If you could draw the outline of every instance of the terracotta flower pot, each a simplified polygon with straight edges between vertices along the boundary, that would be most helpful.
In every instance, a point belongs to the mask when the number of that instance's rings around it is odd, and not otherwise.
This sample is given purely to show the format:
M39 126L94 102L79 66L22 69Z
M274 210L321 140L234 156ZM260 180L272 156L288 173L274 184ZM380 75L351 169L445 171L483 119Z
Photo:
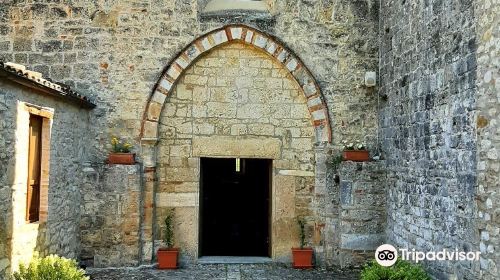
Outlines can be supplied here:
M313 250L312 248L301 248L303 249L297 248L292 248L293 260L293 267L296 268L303 269L312 268L313 266L312 262Z
M343 156L344 160L349 161L359 161L357 162L368 161L369 159L369 151L365 150L347 150L343 152Z
M177 269L178 267L177 262L178 264L178 259L179 249L177 248L173 248L169 249L165 248L161 248L157 251L158 269Z
M135 164L135 154L133 153L110 153L108 156L108 163L111 164L118 164L131 165Z

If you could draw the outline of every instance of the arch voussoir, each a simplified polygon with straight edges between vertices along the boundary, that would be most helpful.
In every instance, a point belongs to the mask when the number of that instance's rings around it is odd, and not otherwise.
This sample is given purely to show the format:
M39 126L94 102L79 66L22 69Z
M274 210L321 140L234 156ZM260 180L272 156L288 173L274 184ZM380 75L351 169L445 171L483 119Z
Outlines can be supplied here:
M186 69L196 61L200 56L222 44L233 41L240 41L255 47L261 49L279 61L298 83L307 101L307 105L311 116L311 120L315 128L316 138L316 143L331 142L331 130L328 116L327 107L318 85L310 72L300 59L276 39L269 35L250 27L242 25L230 25L212 31L195 40L189 45L175 58L171 62L163 73L154 90L147 104L142 123L141 134L141 139L157 139L158 131L158 124L163 106L167 97L175 87L176 83Z

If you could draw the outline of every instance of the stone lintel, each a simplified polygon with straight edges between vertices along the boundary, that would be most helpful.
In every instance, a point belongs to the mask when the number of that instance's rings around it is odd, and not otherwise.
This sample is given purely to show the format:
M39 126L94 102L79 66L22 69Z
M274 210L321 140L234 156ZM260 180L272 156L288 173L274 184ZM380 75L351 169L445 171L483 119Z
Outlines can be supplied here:
M209 136L205 137L197 137L193 138L192 147L193 145L193 156L196 157L210 156L252 158L263 158L276 159L281 156L281 142L278 138L264 137L232 136Z

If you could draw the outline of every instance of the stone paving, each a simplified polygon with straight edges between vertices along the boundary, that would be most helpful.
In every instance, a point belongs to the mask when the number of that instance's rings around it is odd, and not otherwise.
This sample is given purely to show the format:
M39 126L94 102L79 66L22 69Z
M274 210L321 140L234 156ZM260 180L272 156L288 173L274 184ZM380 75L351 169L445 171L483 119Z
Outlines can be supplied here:
M325 279L346 280L359 279L359 271L355 270L326 270L322 269L300 270L294 269L280 265L272 264L212 264L210 265L197 265L175 270L159 270L152 268L148 268L136 269L132 268L114 269L102 269L90 268L86 270L92 280L116 280L120 279L143 280L155 280L166 279L170 280L183 279L195 279L199 280L206 279L232 280L245 279L277 279L275 280L287 279L302 280Z

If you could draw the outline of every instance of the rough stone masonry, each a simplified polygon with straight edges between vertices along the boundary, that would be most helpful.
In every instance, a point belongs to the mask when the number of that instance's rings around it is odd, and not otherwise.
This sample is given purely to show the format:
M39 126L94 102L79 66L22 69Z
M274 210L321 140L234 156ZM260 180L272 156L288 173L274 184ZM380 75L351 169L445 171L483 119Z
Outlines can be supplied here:
M490 212L499 210L493 204L498 186L498 172L492 176L492 170L498 170L498 162L491 162L496 159L498 131L495 114L498 109L498 89L492 89L493 76L498 70L491 70L498 61L498 40L494 41L495 28L490 26L499 20L496 10L499 1L382 1L380 23L380 77L382 104L379 113L381 146L386 158L389 184L387 206L387 240L401 247L425 250L459 249L465 251L482 251L480 262L427 262L426 267L439 279L450 277L461 279L498 279L498 249L488 244L499 235L498 219Z
M385 16L381 17L381 33L383 45L381 49L381 92L386 98L380 112L381 146L387 158L388 178L390 182L388 194L388 240L404 248L417 248L427 250L435 250L460 248L465 251L478 250L475 216L476 172L475 112L476 100L475 93L477 60L475 54L477 46L472 1L459 1L455 3L442 1L426 2L401 2L384 1L382 11ZM442 278L453 273L461 278L472 279L479 269L479 262L459 263L429 262L428 266L434 274Z
M42 255L57 254L78 259L81 244L79 236L80 220L81 212L76 206L81 205L80 187L83 179L81 165L86 159L86 145L90 140L87 135L89 114L88 110L56 98L34 94L30 88L22 87L13 81L0 79L0 196L0 279L12 269L17 269L20 263L28 262L35 251ZM46 116L43 127L51 132L43 134L42 145L44 151L50 150L50 160L46 160L42 163L41 188L48 187L47 195L41 195L42 207L46 209L41 215L39 222L27 223L25 219L26 195L28 175L27 164L28 153L27 149L30 112Z
M86 156L89 162L80 168L88 173L112 170L104 166L111 136L119 136L132 140L135 144L139 160L142 160L140 132L141 121L149 95L168 61L192 41L211 30L231 23L246 24L277 37L308 67L319 85L328 107L329 118L336 123L331 126L334 144L345 138L366 140L371 147L375 147L376 123L375 99L372 90L362 87L363 71L376 68L377 44L377 4L371 1L344 1L335 3L278 1L272 4L268 15L241 18L230 15L200 18L206 1L174 1L92 2L38 1L34 3L8 1L0 10L0 28L1 40L0 57L5 61L12 61L24 64L48 77L69 84L76 90L96 99L99 106L90 113L92 128L86 131L91 139ZM311 137L304 122L302 129L294 128L282 136L293 141L292 145L303 145L309 152L302 152L297 162L304 162L301 170L291 172L288 181L296 183L322 186L318 193L325 193L328 146L315 151L315 159L311 158L312 145L305 146L309 140L301 140L299 133ZM81 181L77 181L85 202L80 209L84 210L80 237L82 242L81 256L87 258L87 252L98 252L102 244L95 242L95 234L101 234L108 225L101 226L99 215L88 220L96 211L94 198L112 199L108 206L117 205L114 198L103 195L114 186L97 187L103 182L96 179L91 188ZM330 257L322 257L322 250L333 256L333 247L324 237L315 241L318 256L325 264L334 262ZM144 210L140 235L147 248L149 240L143 238L152 234L152 214ZM305 199L298 205L310 205L304 211L310 212L331 200L322 194L313 200ZM268 134L273 137L270 124L256 124L241 127L251 134ZM323 228L333 228L333 223L317 218L310 220L310 231L315 228L319 237ZM145 190L158 179L149 169L144 169ZM318 184L309 182L317 159L321 168L316 170ZM151 259L153 249L142 248L141 258ZM211 129L209 124L195 128L202 134ZM302 117L304 105L296 103L298 117ZM151 191L143 194L143 204L153 197ZM169 145L169 139L159 141L160 146ZM121 180L107 180L108 184L118 184ZM292 179L301 174L307 174L303 179ZM167 166L167 162L158 161L159 166ZM293 91L293 86L287 84L287 91ZM159 158L165 158L167 154L158 154ZM181 133L183 126L174 128ZM175 112L182 115L182 108ZM293 157L294 153L288 153L287 157ZM86 175L92 181L94 175ZM163 200L159 194L158 203ZM173 148L168 154L176 152ZM122 185L115 190L122 190Z
M197 262L197 201L199 189L199 158L203 156L235 157L246 156L273 159L274 230L273 260L289 262L289 248L298 242L295 219L299 216L307 217L307 241L314 249L318 266L359 265L371 257L375 239L403 247L423 250L456 249L481 251L480 262L425 262L425 267L436 279L494 279L498 278L499 242L499 92L499 0L401 0L302 0L266 1L268 11L204 12L207 0L57 1L4 1L0 5L0 60L23 64L96 100L97 107L89 112L40 98L39 93L0 82L0 131L0 241L0 277L16 269L12 257L12 232L18 241L25 237L41 254L56 253L102 266L134 265L154 262L154 250L159 244L160 221L167 210L176 210L176 235L184 262ZM56 108L50 152L49 209L46 233L34 242L33 232L25 234L12 218L16 209L23 210L24 187L12 178L13 161L22 162L11 150L27 133L15 124L18 113L13 109L15 99ZM256 38L225 43L201 54L196 52L220 39L199 40L215 29L242 24L281 44L294 57L280 62L278 49L260 48ZM385 159L364 164L343 163L337 169L330 160L340 152L343 140L366 142L371 153ZM111 135L133 141L139 164L125 167L105 164ZM296 69L307 69L318 90L317 99L324 103L330 141L317 141L317 106L310 101ZM378 87L364 87L365 71L378 71ZM144 137L144 124L153 115L158 126L151 137ZM197 58L184 67L181 58L191 55ZM170 87L163 95L155 95L158 87ZM167 79L179 75L174 81Z

